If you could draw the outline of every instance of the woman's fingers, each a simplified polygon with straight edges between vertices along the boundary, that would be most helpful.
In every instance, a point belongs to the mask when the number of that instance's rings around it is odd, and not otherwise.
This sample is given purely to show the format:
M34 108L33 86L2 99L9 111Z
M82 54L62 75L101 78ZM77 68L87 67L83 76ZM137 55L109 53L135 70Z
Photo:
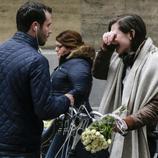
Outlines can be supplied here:
M115 39L117 35L115 32L111 31L109 32L107 32L103 34L103 40L106 45L110 45L115 42Z

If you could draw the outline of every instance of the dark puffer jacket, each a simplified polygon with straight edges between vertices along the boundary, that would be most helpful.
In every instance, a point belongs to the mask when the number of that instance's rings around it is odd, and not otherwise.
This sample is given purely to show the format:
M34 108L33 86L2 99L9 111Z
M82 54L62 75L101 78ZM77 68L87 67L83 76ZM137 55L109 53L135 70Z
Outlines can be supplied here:
M58 97L59 98L50 97L50 91L51 85L50 80L49 67L47 59L42 55L38 51L38 46L36 40L27 34L21 32L17 32L12 38L0 46L0 151L15 152L32 152L40 149L40 138L43 127L42 120L57 117L58 115L67 111L70 102L68 98L64 96Z
M59 65L52 74L51 76L52 86L52 94L55 96L59 96L66 93L69 93L73 95L75 99L75 106L78 107L83 104L84 104L87 106L88 110L91 110L89 103L89 95L91 90L92 84L92 76L91 71L93 59L95 55L95 51L90 49L89 51L77 51L74 53L69 54L68 56L66 55L61 58L60 61Z

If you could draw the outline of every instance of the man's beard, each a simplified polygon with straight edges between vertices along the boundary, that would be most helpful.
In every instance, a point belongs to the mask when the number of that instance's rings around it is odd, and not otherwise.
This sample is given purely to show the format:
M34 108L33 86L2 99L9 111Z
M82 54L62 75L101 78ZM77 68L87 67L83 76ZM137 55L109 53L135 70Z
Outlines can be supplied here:
M41 38L39 38L38 41L39 46L44 46L46 42L46 41Z
M43 34L41 33L38 34L38 39L37 39L39 47L40 46L44 46L46 42L46 41Z

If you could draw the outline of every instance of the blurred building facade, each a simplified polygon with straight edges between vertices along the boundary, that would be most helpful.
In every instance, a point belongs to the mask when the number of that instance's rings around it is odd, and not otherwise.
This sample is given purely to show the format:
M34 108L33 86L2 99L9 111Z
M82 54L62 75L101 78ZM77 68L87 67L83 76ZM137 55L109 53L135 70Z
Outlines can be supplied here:
M99 47L100 40L103 33L107 30L107 26L109 21L112 17L120 14L129 13L134 13L138 14L143 17L144 21L146 22L149 35L153 38L155 43L158 44L158 1L156 0L117 0L40 0L38 1L43 2L53 8L53 19L52 34L46 46L46 47L50 47L54 45L54 40L56 35L60 32L66 29L72 29L81 32L85 40L96 47ZM17 8L27 0L0 0L0 19L1 23L0 28L0 42L2 42L11 36L16 30L15 17Z

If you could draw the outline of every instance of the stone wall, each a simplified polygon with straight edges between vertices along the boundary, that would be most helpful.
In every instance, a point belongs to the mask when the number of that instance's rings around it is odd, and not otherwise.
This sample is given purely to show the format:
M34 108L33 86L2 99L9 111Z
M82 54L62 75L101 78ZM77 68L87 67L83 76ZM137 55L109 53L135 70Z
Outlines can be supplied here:
M120 14L129 13L135 13L141 16L144 20L147 25L147 29L148 35L152 37L156 44L158 44L158 1L156 0L81 0L81 30L84 37L88 42L92 43L95 47L99 47L100 40L104 32L107 31L107 26L110 19L115 16Z
M107 25L109 20L114 16L125 13L136 13L143 17L144 21L146 22L149 36L152 37L156 44L158 44L158 0L38 0L43 2L53 8L53 30L52 34L47 43L46 47L54 46L55 37L58 33L66 29L72 29L81 32L85 40L90 43L96 47L99 47L100 40L103 34L107 29ZM17 8L27 0L0 0L0 42L4 41L12 35L16 30L15 17Z
M71 29L76 30L80 32L80 24L81 26L80 17L80 0L39 0L39 1L44 3L52 7L53 11L53 19L52 32L51 36L48 40L46 47L50 47L54 45L55 41L55 36L60 32L66 29ZM0 0L0 43L9 38L16 30L16 24L15 22L16 12L20 5L27 1L25 0Z

